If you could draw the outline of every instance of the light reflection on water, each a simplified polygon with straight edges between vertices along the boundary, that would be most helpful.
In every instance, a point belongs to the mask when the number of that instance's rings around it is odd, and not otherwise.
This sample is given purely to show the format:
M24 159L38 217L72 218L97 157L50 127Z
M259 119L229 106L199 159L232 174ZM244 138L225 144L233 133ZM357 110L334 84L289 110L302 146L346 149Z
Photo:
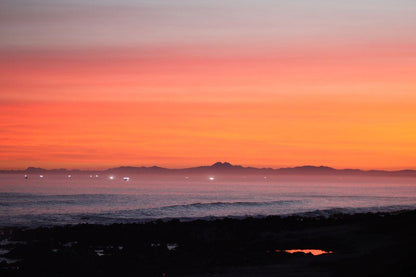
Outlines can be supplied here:
M318 255L326 254L330 254L334 252L330 251L327 251L318 249L291 249L287 250L276 250L276 252L284 252L292 254L295 253L300 253L311 254L315 256Z

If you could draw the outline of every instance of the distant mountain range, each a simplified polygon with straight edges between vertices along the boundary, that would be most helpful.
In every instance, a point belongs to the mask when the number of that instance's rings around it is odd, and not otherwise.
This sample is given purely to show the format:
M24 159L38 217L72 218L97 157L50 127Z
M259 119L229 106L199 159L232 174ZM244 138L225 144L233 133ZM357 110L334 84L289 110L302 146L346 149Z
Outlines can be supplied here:
M0 174L47 174L106 174L217 174L254 175L259 174L266 175L288 175L292 174L305 175L315 174L316 175L360 175L383 176L409 176L416 177L416 170L400 170L396 171L374 170L346 169L336 169L325 166L312 166L310 165L275 169L271 168L266 168L244 167L240 165L233 165L227 162L217 162L212 165L178 169L172 169L155 166L149 167L140 167L124 166L102 170L77 170L79 169L70 170L62 168L60 169L46 169L33 167L29 167L24 170L0 170Z

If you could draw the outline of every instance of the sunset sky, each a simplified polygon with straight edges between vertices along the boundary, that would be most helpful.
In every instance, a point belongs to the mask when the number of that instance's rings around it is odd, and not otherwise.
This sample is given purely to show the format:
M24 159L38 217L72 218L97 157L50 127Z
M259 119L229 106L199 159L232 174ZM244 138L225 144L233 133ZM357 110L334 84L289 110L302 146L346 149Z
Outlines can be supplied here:
M156 165L175 168L210 164L217 161L226 161L247 166L278 167L305 165L324 165L340 168L389 169L416 168L416 0L351 0L347 1L275 0L175 0L1 0L0 5L0 169L20 169L28 167L98 169L124 165L139 166Z

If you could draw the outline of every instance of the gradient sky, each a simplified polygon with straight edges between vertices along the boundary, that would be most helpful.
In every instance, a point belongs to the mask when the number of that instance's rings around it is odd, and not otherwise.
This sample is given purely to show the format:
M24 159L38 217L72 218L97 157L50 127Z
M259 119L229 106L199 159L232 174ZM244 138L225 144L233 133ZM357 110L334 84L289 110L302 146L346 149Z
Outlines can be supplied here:
M339 168L386 169L416 168L416 0L351 0L347 1L211 0L146 0L0 0L0 169L14 169L35 166L50 168L103 168L122 165L181 167L209 164L218 160L249 166L269 166L326 165Z

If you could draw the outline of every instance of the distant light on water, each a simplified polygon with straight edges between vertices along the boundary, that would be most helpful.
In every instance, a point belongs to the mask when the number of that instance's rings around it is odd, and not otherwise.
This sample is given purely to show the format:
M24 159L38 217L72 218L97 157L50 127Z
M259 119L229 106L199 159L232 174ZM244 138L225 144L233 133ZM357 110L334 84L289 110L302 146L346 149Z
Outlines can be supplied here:
M114 180L114 176L110 176L109 178L110 180Z
M40 178L44 178L44 175L39 175Z
M215 178L213 177L209 177L210 182L211 181L215 180Z

